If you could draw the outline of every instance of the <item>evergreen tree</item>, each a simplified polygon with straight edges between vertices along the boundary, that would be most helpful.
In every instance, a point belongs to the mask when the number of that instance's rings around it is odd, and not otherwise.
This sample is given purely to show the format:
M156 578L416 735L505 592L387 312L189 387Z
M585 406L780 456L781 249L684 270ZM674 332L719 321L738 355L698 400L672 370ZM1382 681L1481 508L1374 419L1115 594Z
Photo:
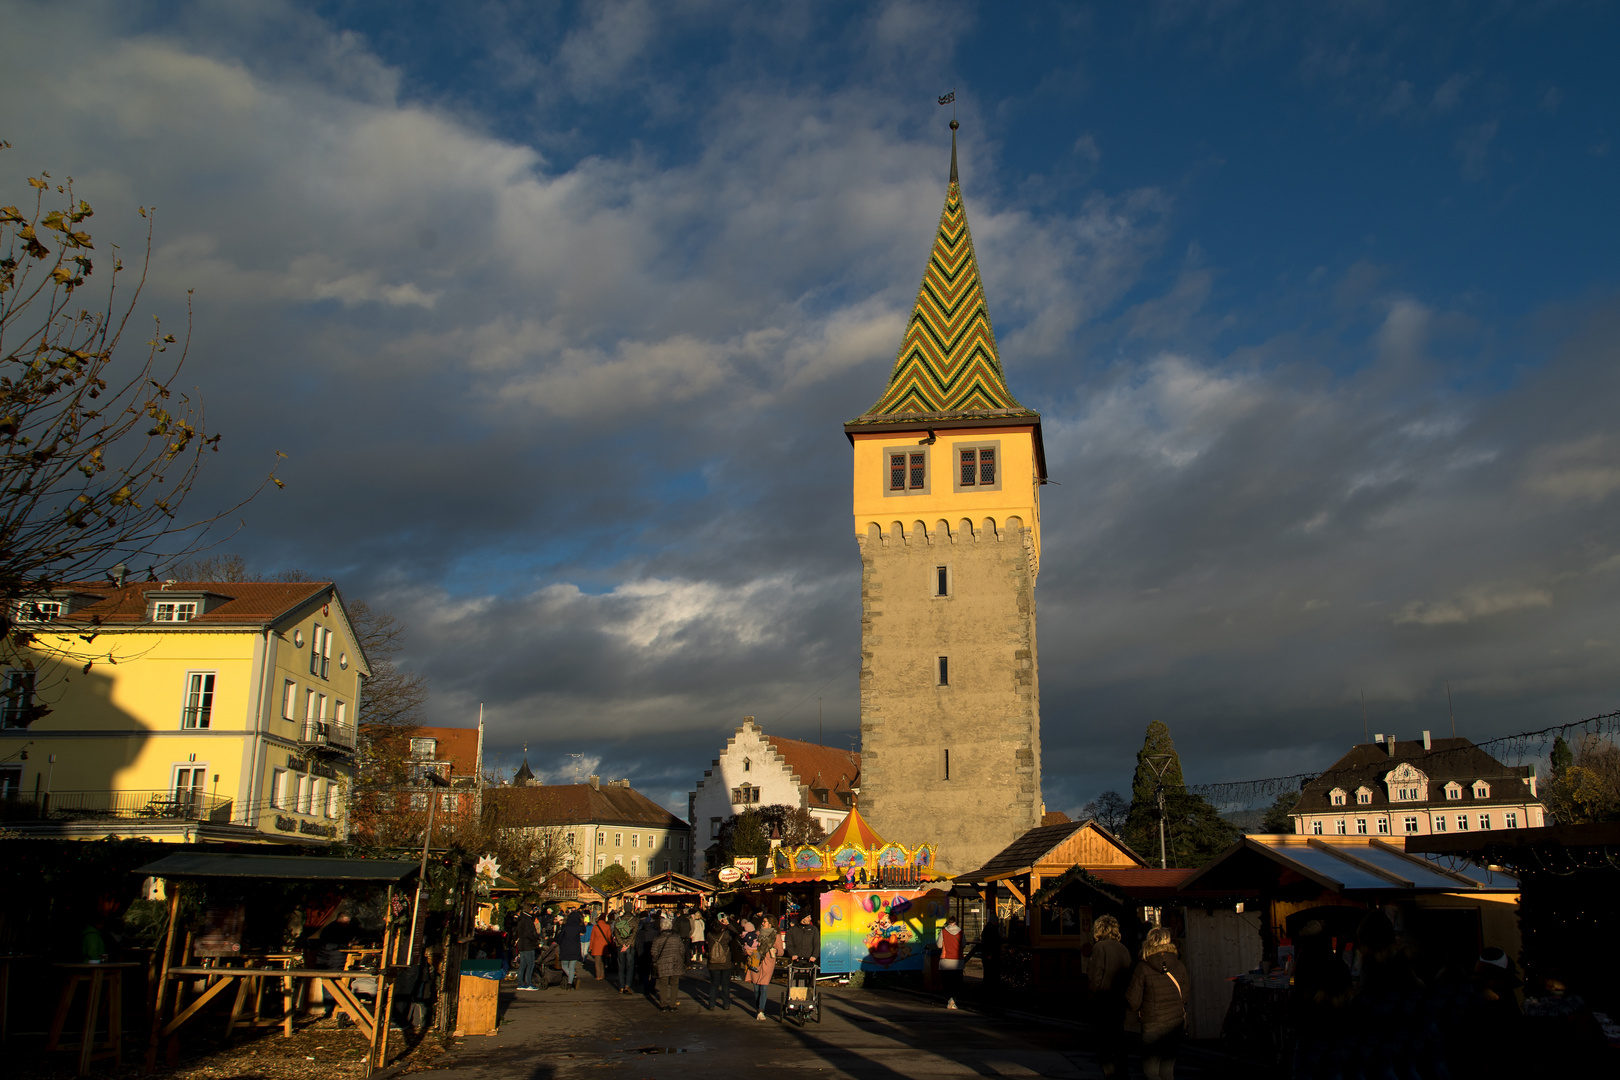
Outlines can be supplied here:
M1272 806L1267 809L1259 830L1262 833L1292 833L1294 829L1291 813L1300 800L1298 794L1293 792L1284 792L1277 796Z
M1550 757L1550 770L1555 778L1563 775L1568 768L1574 764L1574 753L1564 738L1560 735L1555 737Z
M1204 798L1187 791L1179 759L1167 725L1157 719L1148 724L1132 784L1132 798L1124 832L1125 842L1151 863L1157 863L1160 852L1159 814L1156 793L1161 782L1164 787L1164 838L1166 862L1173 867L1199 867L1239 838L1239 830L1221 816Z

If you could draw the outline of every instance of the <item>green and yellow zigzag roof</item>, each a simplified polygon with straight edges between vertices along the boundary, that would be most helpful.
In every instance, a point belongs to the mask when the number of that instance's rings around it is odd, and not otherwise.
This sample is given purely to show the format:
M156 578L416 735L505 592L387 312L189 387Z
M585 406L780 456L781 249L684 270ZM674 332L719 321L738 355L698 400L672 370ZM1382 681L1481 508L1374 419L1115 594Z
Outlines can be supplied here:
M927 267L887 387L882 397L853 423L879 423L921 418L916 414L951 415L993 413L999 415L1031 413L1014 398L1006 385L988 312L957 177L955 135L953 129L951 171L945 203Z

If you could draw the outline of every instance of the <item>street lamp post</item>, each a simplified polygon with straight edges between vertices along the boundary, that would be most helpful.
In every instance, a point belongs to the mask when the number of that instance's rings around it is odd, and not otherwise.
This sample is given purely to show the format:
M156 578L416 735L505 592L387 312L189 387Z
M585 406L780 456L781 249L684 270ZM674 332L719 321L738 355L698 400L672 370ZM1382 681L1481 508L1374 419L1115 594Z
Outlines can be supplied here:
M1155 798L1159 823L1159 834L1161 854L1161 869L1167 868L1165 821L1166 816L1164 775L1175 756L1168 754L1154 754L1147 756L1145 760L1154 771L1156 780Z

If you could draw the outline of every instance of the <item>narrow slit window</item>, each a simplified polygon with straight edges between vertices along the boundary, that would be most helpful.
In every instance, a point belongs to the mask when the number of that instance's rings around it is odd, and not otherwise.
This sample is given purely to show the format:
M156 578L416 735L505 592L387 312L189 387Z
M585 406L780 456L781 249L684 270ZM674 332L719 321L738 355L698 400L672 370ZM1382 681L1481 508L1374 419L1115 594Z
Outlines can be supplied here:
M925 454L921 452L914 452L909 455L910 460L909 473L909 487L913 490L919 490L923 488L925 483Z
M889 458L889 468L890 472L889 483L890 490L901 491L905 490L906 476L905 454L891 454Z
M947 596L949 587L949 578L948 567L940 566L936 568L936 596Z
M949 661L947 656L941 656L936 659L938 659L938 685L943 686L949 685Z
M950 770L951 766L949 749L943 749L943 760L942 767L944 780L951 780L951 775Z

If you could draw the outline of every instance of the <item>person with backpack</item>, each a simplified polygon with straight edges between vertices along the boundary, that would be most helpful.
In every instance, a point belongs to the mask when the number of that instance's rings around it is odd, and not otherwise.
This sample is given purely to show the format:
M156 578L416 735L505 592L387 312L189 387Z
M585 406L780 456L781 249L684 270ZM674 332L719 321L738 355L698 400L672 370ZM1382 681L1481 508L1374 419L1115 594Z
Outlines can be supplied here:
M569 911L559 928L556 941L559 951L559 961L564 971L569 988L577 990L578 967L582 956L582 937L589 932L578 909Z
M637 920L627 904L620 908L612 924L612 941L617 950L616 956L619 990L620 994L629 994L638 950L637 944L638 928Z
M707 933L705 950L710 977L710 989L705 1009L712 1010L718 1000L721 1008L729 1011L732 972L736 962L742 955L741 942L730 924L728 916L722 913L710 921Z
M745 982L756 987L756 1019L764 1021L769 998L769 989L774 973L777 933L769 916L761 914L757 928L744 935L743 944L747 953Z
M657 984L660 1011L670 1011L679 1006L678 994L680 977L686 966L686 943L674 929L674 919L666 913L660 920L660 931L652 943L651 952L652 972Z
M1125 993L1126 1005L1138 1013L1142 1029L1143 1072L1146 1080L1173 1080L1175 1058L1185 1030L1191 985L1189 974L1176 953L1171 932L1163 927L1154 927L1149 932L1142 948L1142 958L1133 971Z

